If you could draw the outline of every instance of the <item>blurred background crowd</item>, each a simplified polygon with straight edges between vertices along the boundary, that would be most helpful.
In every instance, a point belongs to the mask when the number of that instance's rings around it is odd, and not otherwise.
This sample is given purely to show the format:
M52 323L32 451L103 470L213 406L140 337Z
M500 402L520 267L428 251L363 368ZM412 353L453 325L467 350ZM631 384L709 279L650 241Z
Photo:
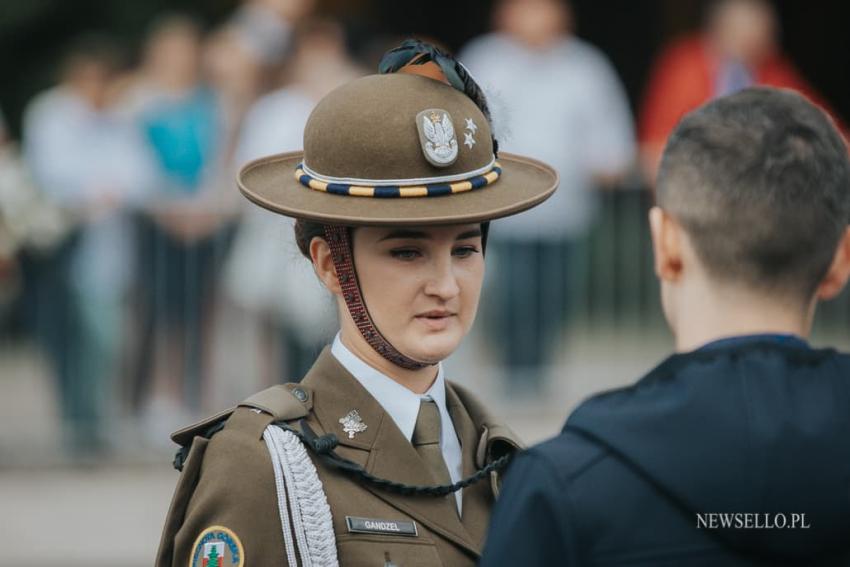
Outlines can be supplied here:
M643 350L647 337L664 337L645 222L655 171L667 136L681 115L709 99L760 83L797 89L822 105L842 127L850 107L840 3L770 2L766 0L664 1L495 0L477 3L346 0L80 1L41 0L5 5L0 44L3 83L0 87L0 354L0 413L17 416L0 437L0 466L39 456L38 446L58 460L87 461L169 448L168 432L265 386L299 378L335 330L334 308L295 249L289 221L247 204L235 189L235 172L250 159L300 148L303 127L314 103L336 86L375 70L380 55L410 33L457 53L488 94L501 150L536 156L558 168L562 187L543 207L492 225L485 298L473 343L454 366L454 379L478 381L495 402L553 406L559 422L579 395L607 384L581 357L616 358L636 344L649 362L670 348L662 339ZM846 295L823 307L815 340L850 345L850 301ZM629 382L646 369L628 359L612 381ZM39 437L28 432L44 413L55 415L56 428Z
M530 213L492 224L483 302L473 334L447 363L447 376L472 388L530 443L554 434L574 405L589 394L635 380L672 349L657 296L646 217L658 160L667 136L680 115L709 99L758 83L796 88L824 106L843 129L850 116L846 3L836 0L430 0L5 0L0 3L0 506L0 563L20 565L150 565L177 475L171 469L169 432L272 384L298 378L335 331L333 304L294 247L291 222L246 203L234 186L238 167L262 155L301 148L302 128L316 100L341 83L375 70L381 54L411 34L438 44L464 61L488 95L500 148L541 158L557 167L562 181L556 196ZM820 307L812 343L850 347L850 293Z

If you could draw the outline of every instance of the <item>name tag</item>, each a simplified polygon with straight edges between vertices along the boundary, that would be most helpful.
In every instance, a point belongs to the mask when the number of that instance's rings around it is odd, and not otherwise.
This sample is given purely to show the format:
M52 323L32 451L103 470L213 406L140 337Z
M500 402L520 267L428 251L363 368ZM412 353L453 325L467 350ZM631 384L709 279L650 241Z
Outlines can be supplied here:
M346 524L350 533L364 533L405 536L418 536L416 523L412 521L392 520L346 516Z

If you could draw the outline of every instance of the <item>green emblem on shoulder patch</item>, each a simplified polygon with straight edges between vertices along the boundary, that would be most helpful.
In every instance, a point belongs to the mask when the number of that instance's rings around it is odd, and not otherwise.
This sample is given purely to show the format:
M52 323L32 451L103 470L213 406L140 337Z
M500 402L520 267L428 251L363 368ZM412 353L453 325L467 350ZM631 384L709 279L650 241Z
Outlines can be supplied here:
M210 526L202 531L195 542L189 562L189 567L244 567L245 563L244 549L241 542L235 532L223 526Z

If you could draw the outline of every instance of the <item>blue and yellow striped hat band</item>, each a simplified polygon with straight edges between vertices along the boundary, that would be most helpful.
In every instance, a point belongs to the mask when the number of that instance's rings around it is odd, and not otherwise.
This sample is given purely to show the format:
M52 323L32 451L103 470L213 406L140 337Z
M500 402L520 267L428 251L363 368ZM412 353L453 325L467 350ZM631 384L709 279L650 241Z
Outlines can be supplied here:
M489 186L498 180L502 171L500 164L494 160L486 167L481 170L468 173L468 177L456 176L449 178L437 178L409 180L397 180L389 182L385 180L362 180L327 178L316 174L301 162L295 168L295 177L303 186L316 191L348 196L379 198L408 198L441 196L472 191ZM404 185L397 181L404 181Z

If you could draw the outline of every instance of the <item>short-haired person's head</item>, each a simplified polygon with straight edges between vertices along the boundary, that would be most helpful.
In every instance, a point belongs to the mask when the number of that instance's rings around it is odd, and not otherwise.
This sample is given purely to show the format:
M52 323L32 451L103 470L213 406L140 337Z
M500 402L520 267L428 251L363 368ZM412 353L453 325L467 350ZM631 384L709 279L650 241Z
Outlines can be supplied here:
M657 204L681 225L706 273L715 281L797 302L809 303L825 277L850 224L850 164L847 147L832 121L824 112L795 92L768 88L753 88L710 102L689 114L680 122L669 139L661 163L657 187Z

